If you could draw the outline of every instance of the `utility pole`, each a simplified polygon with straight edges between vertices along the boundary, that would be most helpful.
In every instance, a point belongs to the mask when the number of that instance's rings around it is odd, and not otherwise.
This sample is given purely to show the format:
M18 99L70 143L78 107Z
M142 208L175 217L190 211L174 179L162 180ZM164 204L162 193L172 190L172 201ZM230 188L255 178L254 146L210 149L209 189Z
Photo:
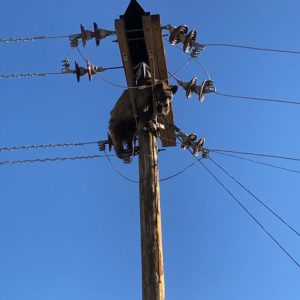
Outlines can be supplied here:
M157 147L157 140L156 136L148 132L143 131L140 125L139 132L139 143L140 147L139 160L140 192L140 207L141 229L142 257L143 300L165 300L164 274L163 261L162 237L160 197L159 177Z
M157 136L151 132L143 130L144 125L139 121L137 130L139 145L140 207L141 239L142 273L142 282L143 300L165 300L165 294L163 258L161 216L158 159ZM136 0L131 0L126 12L115 23L115 27L128 86L132 87L136 85L134 67L143 62L149 66L151 71L151 78L153 86L159 80L167 82L168 76L159 15L150 15L150 13L146 13ZM175 129L171 128L167 128L160 131L162 145L165 147L176 145ZM136 89L129 89L130 95L131 105L134 111L136 105ZM173 124L173 112L172 108L167 118L167 124ZM155 113L155 99L153 99Z

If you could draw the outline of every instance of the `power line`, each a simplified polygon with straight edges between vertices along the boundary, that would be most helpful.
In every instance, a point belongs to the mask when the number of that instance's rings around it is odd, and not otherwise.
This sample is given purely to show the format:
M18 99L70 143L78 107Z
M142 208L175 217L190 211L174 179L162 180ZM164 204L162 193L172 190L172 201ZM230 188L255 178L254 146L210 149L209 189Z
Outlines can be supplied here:
M60 36L43 36L27 37L9 38L0 38L0 42L6 43L17 42L30 42L39 40L54 39L58 39L69 38L69 35L64 35Z
M205 169L218 183L234 200L251 218L279 247L295 264L300 269L300 265L297 261L285 248L259 221L241 202L225 185L221 182L219 178L214 175L209 169L208 167L204 165L202 161L197 160Z
M288 157L284 156L280 156L268 154L257 153L249 152L244 152L231 150L217 149L208 149L209 151L214 152L221 152L230 153L246 155L258 156L272 158L287 160L298 161L300 161L300 158Z
M69 143L51 144L38 145L20 146L4 147L0 148L0 152L13 151L18 150L22 150L41 149L53 148L70 147L74 147L81 146L98 144L98 141L92 141L90 142L85 142Z
M281 244L259 221L241 202L221 181L217 178L203 162L199 159L193 155L192 151L189 148L188 150L191 154L195 158L197 162L201 164L204 168L221 186L234 200L251 218L257 225L261 227L261 228L278 246L297 266L299 269L300 267L300 263L297 262L297 261ZM178 137L179 141L181 141L180 137L179 139Z
M215 91L214 93L217 95L227 97L238 99L242 99L258 101L274 102L286 104L293 104L300 105L300 100L298 101L289 100L281 99L266 98L260 97L245 96L241 95L236 95L225 93Z
M277 218L284 224L293 231L296 235L300 236L300 233L295 229L286 221L281 217L272 209L267 205L253 193L241 183L227 171L218 163L213 159L210 157L209 159L221 170L233 180L241 187L246 191L254 198L265 208Z
M261 51L276 52L280 53L295 54L300 54L300 51L287 50L283 49L265 48L257 47L242 45L235 44L217 43L207 43L209 44L204 44L205 47L225 47L240 48L252 50Z
M90 155L86 156L80 156L64 157L46 158L33 159L21 160L14 160L0 161L0 165L9 165L7 164L13 165L17 164L36 163L52 162L56 161L79 160L89 159L100 158L105 158L105 156L101 155Z
M80 47L76 47L77 52L78 52L82 59L86 62L88 62L88 59L84 56L82 52L79 48Z
M292 169L279 166L272 164L261 162L256 160L250 159L243 157L231 154L219 152L215 152L213 153L221 155L235 158L251 162L262 165L271 167L282 170L296 173L300 174L300 171Z
M211 80L211 77L208 71L207 70L196 56L194 59L194 60L201 68L204 72L206 75L208 80Z
M138 184L139 182L139 181L132 179L126 176L120 171L117 169L107 154L105 150L104 152L109 163L114 171L122 178L130 182ZM197 163L195 162L193 162L186 167L180 171L170 176L163 178L159 180L161 182L168 181L182 174L188 170L189 169Z
M215 87L214 86L214 90L208 91L211 93L224 97L229 97L234 99L245 100L263 101L268 102L285 104L289 104L300 105L300 100L294 101L296 100L282 99L267 98L261 97L256 97L241 95L235 95L227 93L220 92L216 91ZM207 71L203 66L198 60L195 61L202 67L206 74L209 80L211 80L210 77L209 73ZM178 83L184 81L175 77L174 74L170 74L170 77L173 77ZM197 91L193 90L194 93L198 93ZM205 94L208 93L209 92L203 93ZM185 88L184 88L185 90L187 89Z
M182 170L178 172L171 176L165 177L167 178L160 179L160 183L161 182L167 181L176 177L180 175L189 169L196 164L196 161L190 164Z
M204 47L224 47L239 48L252 50L261 51L274 52L292 54L300 54L300 51L289 50L283 49L265 48L261 47L248 46L239 44L219 43L206 43L208 44L203 44ZM55 39L62 39L67 38L69 39L71 35L59 35L57 36L42 36L24 37L4 38L0 38L0 42L4 43L19 42L31 42L40 40ZM163 39L165 40L169 42L168 39ZM177 46L180 50L181 50L181 48Z
M12 78L18 78L23 77L27 78L34 77L44 77L50 75L63 75L68 74L70 73L56 72L38 73L34 72L36 73L28 73L10 74L0 74L0 79L3 78L7 79Z
M108 155L105 152L105 156L94 156L72 157L48 158L37 159L21 160L4 161L0 161L0 165L15 164L36 163L40 162L59 161L72 160L85 159L101 157L106 157L115 171L123 178L131 182L138 183L138 181L131 179L124 175L118 170L115 167L109 157L115 157L115 155ZM16 151L25 150L30 150L47 149L52 148L73 147L77 147L89 145L98 145L99 141L92 141L90 142L65 143L55 144L32 145L26 146L20 146L4 147L0 148L0 152ZM167 177L160 180L162 182L167 181L176 177L180 175L195 165L195 161L183 169L172 175Z
M38 72L32 73L28 73L10 74L0 74L0 79L20 78L22 77L26 78L37 77L45 77L51 75L74 75L75 73L75 71L70 71L72 72L54 72L36 73ZM104 72L102 71L110 70L123 69L123 67L99 67L101 68L99 72Z
M112 168L119 176L128 181L134 183L139 183L139 181L131 179L128 177L124 175L116 168L107 154L106 151L104 151L105 155L105 156L107 159L107 160Z

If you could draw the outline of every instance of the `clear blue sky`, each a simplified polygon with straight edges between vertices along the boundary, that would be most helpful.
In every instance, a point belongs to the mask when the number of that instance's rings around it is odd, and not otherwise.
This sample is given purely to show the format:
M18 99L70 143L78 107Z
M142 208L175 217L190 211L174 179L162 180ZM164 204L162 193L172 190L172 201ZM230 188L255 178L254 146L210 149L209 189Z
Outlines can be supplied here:
M0 300L52 300L141 299L141 271L138 186L119 177L104 158L88 160L0 166ZM198 163L181 176L161 184L161 195L166 293L167 299L176 300L242 300L298 300L300 296L300 270L230 197ZM100 140L106 137L109 112L123 90L103 82L97 75L91 83L84 77L79 85L74 76L55 76L44 78L20 79L1 79L0 146L29 145ZM300 106L230 99L209 94L201 105L196 96L187 101L182 90L174 98L175 123L186 132L196 132L207 139L206 147L300 157L299 126ZM161 14L162 24L185 25L198 31L198 41L202 43L231 43L282 49L300 50L299 35L300 24L299 17L300 4L299 0L223 1L144 1L139 2L148 11ZM299 75L300 55L260 52L238 49L207 47L200 57L201 63L206 67L220 92L245 95L300 100ZM93 22L106 29L113 29L115 19L125 11L129 1L69 1L5 0L1 2L0 37L78 34L80 22L92 29ZM216 154L210 155L292 225L300 231L299 174L279 170ZM61 70L61 61L70 50L68 39L20 43L0 44L0 73L56 72ZM209 162L204 162L286 248L296 260L300 261L300 241L298 236L291 232ZM96 145L79 148L38 150L0 153L0 161L50 157L99 154ZM107 38L98 48L92 40L82 52L95 64L108 67L121 65L118 47L113 38ZM187 152L174 148L160 154L161 178L180 171L195 159ZM172 73L189 59L184 53L165 43L169 69ZM200 83L206 77L198 64L192 62L177 76L186 81L197 75ZM114 165L130 178L138 179L137 162L127 166L113 157ZM123 70L102 73L103 77L120 84L125 85ZM299 163L255 158L267 162L299 170ZM75 59L83 63L77 52L73 51L70 57L73 65Z

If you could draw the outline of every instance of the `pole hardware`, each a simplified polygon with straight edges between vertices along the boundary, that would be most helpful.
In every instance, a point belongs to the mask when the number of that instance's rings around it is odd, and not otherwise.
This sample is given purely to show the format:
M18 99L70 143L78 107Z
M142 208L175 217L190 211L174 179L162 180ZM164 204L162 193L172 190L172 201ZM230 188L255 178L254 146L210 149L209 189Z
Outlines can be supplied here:
M112 149L112 141L110 136L108 132L107 136L108 134L108 139L106 140L98 141L98 147L100 152L105 151L106 149L106 145L108 145L109 149L110 152Z

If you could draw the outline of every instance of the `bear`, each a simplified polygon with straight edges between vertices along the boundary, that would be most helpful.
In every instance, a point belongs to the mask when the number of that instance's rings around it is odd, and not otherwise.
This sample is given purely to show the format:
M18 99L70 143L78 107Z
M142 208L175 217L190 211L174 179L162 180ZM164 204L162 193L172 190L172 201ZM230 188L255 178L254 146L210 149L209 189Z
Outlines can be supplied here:
M117 156L122 159L132 151L133 144L137 133L137 123L132 110L129 92L128 88L123 93L116 103L111 112L109 123L109 134ZM153 110L152 91L156 101L156 106L157 116L162 117L167 116L171 108L173 96L178 90L178 85L169 85L163 81L158 81L153 87L148 85L140 86L136 91L136 110L139 120L141 121L145 128L149 129L151 132L155 132L155 125L153 121ZM126 145L126 150L124 149L124 145Z

